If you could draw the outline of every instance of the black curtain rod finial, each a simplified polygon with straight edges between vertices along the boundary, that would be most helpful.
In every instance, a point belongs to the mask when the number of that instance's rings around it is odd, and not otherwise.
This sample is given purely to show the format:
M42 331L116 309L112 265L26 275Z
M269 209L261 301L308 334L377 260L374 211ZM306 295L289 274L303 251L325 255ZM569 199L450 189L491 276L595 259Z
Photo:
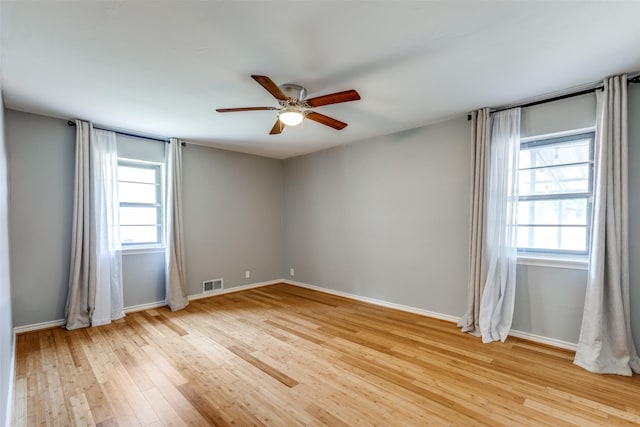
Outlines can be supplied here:
M76 125L74 121L70 120L68 122L67 120L67 125L70 126L74 126Z

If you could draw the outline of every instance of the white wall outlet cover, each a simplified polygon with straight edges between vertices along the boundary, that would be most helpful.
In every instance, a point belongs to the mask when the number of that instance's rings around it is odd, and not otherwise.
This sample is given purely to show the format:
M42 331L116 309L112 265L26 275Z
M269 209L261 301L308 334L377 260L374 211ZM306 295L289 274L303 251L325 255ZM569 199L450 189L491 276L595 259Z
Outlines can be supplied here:
M246 271L245 274L245 278L250 278L250 271Z
M294 268L290 268L290 276L294 276Z

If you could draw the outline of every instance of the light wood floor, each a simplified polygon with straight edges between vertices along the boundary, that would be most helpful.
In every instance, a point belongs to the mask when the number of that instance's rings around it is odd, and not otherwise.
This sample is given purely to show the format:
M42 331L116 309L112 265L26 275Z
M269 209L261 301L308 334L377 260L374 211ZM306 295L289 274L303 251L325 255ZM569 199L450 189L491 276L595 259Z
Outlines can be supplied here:
M73 331L54 329L18 335L14 419L15 426L68 425L132 426L145 425L391 426L454 425L610 425L640 423L640 377L628 378L590 374L572 364L573 353L509 337L506 343L483 344L476 338L460 333L454 324L388 309L283 284L193 301L184 311L173 313L165 308L134 313L110 325Z

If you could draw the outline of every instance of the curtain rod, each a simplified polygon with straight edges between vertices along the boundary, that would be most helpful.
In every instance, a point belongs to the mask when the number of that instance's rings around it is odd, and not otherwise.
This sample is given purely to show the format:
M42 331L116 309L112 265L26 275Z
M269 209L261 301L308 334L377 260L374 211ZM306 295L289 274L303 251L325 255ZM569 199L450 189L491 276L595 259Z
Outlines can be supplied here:
M156 141L165 143L169 143L171 139L164 139L152 137L142 136L129 133L96 127L94 125L94 129L109 131L125 136ZM75 122L71 120L70 120L66 122L68 126L76 126ZM186 146L186 142L181 142L181 144L184 148Z
M519 107L522 108L530 107L547 103L579 96L586 94L592 93L596 91L605 88L601 84L600 86L593 88L567 94L561 95L554 97L536 101L531 102L519 105L509 107L505 107L489 111L491 114Z
M490 114L507 110L518 107L523 108L530 107L547 103L570 98L594 92L598 90L602 90L604 88L603 84L593 88L557 96L549 98L518 105L507 107L503 107L496 109L491 110ZM640 73L627 80L627 83L640 83ZM471 114L468 114L466 119L471 120Z

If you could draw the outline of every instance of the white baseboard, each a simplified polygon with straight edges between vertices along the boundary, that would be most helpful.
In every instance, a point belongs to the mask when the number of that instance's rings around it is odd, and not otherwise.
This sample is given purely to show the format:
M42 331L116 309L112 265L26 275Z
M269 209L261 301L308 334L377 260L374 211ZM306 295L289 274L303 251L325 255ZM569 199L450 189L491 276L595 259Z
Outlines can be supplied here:
M66 320L62 319L56 320L21 326L14 327L14 333L17 334L51 328L64 326Z
M429 317L447 321L457 323L459 319L458 317L404 305L362 296L347 293L326 288L320 287L286 279L282 279L282 282L292 285L322 292L355 300L380 306L395 309L406 312L422 315Z
M285 282L283 279L274 280L244 285L232 287L225 289L210 292L191 295L188 297L189 301L221 295L246 290L262 287Z
M147 303L126 307L124 309L125 314L141 311L143 311L149 309L159 308L167 305L165 301L157 301L155 302Z
M577 349L577 344L543 336L511 329L509 333L510 336L512 336L547 345L564 349L574 351Z
M279 279L276 280L261 282L245 285L238 286L211 292L189 295L188 298L189 301L216 296L219 295L231 293L271 285L283 282ZM128 313L163 307L167 305L165 301L158 301L154 302L125 307L123 312Z

